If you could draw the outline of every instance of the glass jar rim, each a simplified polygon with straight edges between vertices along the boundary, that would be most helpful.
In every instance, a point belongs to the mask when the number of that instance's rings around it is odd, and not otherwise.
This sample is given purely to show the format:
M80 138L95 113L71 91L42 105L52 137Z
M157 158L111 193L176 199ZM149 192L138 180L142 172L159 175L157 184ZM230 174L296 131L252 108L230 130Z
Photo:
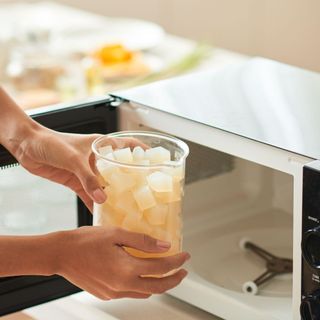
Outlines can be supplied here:
M149 131L133 131L130 130L126 131L121 131L115 132L101 136L94 140L91 147L93 153L100 158L106 161L117 165L134 168L157 168L172 167L174 168L182 165L185 160L189 154L189 148L187 144L183 141L173 136L167 134ZM181 156L179 160L175 160L174 163L150 164L147 165L143 164L132 164L113 160L101 155L97 149L97 144L103 140L107 138L122 138L126 137L131 138L137 136L137 137L142 136L156 137L165 140L169 141L175 144L183 151L183 155Z

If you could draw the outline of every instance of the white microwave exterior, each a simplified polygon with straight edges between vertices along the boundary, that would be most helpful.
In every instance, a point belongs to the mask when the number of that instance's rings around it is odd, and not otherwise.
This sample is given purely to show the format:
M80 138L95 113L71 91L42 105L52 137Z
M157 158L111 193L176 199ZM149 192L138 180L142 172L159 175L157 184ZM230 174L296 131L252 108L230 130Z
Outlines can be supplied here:
M284 172L293 176L294 185L293 222L294 228L293 251L293 293L292 300L288 298L276 298L252 297L252 303L248 304L248 295L243 299L244 295L224 289L206 281L192 272L182 284L170 292L171 295L197 306L207 311L229 320L243 319L250 320L300 320L299 310L301 297L301 253L300 246L301 242L302 202L302 170L304 165L313 161L313 159L252 140L243 137L165 112L133 103L123 103L119 109L119 130L126 130L137 129L139 125L147 126L182 138L216 150ZM274 299L272 304L279 307L270 310L270 299Z

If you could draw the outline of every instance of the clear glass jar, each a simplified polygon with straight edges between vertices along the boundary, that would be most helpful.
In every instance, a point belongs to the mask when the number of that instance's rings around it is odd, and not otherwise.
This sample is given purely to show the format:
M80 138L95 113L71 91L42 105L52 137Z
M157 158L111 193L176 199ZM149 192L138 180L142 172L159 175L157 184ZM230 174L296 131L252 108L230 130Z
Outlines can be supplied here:
M187 144L177 138L167 135L158 133L138 131L124 131L110 134L99 138L93 143L92 147L96 160L96 166L104 184L107 200L104 204L94 204L94 226L117 226L127 230L146 234L158 239L170 242L172 247L167 252L159 254L147 253L132 249L126 248L132 255L145 258L157 257L173 255L181 252L182 240L182 219L181 214L185 172L185 162L189 152ZM131 148L128 138L138 139L146 147ZM124 140L117 150L111 150L112 138L118 138L117 142Z

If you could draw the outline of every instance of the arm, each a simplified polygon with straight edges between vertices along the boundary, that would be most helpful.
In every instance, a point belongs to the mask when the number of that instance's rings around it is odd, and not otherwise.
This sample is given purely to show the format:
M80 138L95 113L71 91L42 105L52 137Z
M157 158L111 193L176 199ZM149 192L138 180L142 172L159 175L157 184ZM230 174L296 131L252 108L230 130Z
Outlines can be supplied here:
M100 184L94 171L93 159L93 155L91 151L91 143L101 135L94 134L82 135L57 132L44 127L36 122L26 115L4 91L0 87L0 117L1 121L0 134L0 144L4 145L7 149L25 169L34 174L63 185L71 189L76 192L90 210L92 210L93 202L102 203L106 200L106 196ZM133 139L110 139L110 144L115 148L125 145L132 147L139 145L145 148L146 146L137 140Z
M0 134L0 142L17 160L25 169L34 174L58 183L62 184L76 192L91 211L93 202L102 203L107 199L92 168L90 161L91 153L91 144L99 135L94 134L88 135L82 135L62 133L57 132L44 127L33 120L0 88L0 117L1 121Z
M12 99L8 96L4 90L0 86L0 117L1 121L0 136L0 142L3 146L7 148L9 152L13 154L13 155L17 153L20 145L22 144L24 139L30 135L34 134L41 126L38 124L25 114L25 112L19 108Z
M62 234L57 232L45 235L33 236L0 236L0 259L1 263L0 268L0 277L16 276L21 275L41 275L45 276L54 275L56 268L56 263L59 250L58 249L61 242Z
M155 293L162 293L178 285L187 274L185 270L181 269L173 275L163 278L151 278L141 277L141 275L160 274L165 274L172 270L178 269L190 256L186 253L181 253L171 257L148 259L141 259L133 257L124 250L123 246L135 248L147 252L161 253L166 251L171 245L144 235L114 228L92 227L84 227L71 231L64 231L38 236L0 236L0 277L23 275L50 275L57 274L62 276L79 287L104 300L127 297L136 298L146 298Z

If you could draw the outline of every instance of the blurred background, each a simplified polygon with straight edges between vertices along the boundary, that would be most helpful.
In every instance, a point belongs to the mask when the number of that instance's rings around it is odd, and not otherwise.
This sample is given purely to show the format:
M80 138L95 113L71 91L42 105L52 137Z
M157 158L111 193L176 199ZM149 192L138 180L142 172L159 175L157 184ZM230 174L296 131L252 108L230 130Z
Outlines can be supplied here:
M188 72L221 66L254 56L261 56L315 71L320 71L320 42L318 34L320 27L320 1L316 0L121 0L63 0L50 2L18 1L0 0L0 80L25 109L29 108L101 94L114 90L150 82ZM78 11L69 7L82 9Z

